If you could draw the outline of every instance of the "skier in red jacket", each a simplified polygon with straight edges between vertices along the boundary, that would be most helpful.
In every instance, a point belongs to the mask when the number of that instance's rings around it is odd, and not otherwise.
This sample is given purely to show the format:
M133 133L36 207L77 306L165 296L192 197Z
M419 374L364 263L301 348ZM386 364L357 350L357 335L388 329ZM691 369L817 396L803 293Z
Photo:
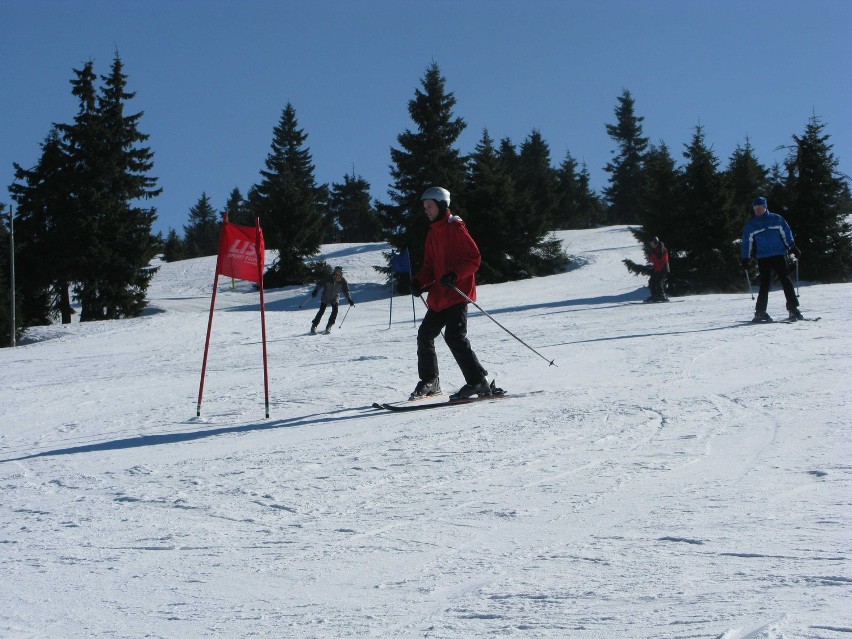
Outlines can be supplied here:
M412 294L419 297L424 291L428 291L426 302L428 309L418 331L417 346L419 382L411 395L411 399L440 394L439 371L434 341L444 328L444 338L464 376L466 384L449 399L461 399L475 396L491 395L491 386L486 376L488 372L482 367L467 338L467 300L456 292L455 287L472 300L476 301L475 273L479 267L481 259L479 249L461 218L450 212L450 192L440 187L431 187L425 191L421 199L430 224L426 239L423 265L411 281Z
M662 242L656 236L649 241L649 245L651 249L648 259L652 265L652 271L649 282L649 287L651 290L651 297L647 298L644 302L665 302L669 301L665 291L666 278L669 272L669 258L668 251Z

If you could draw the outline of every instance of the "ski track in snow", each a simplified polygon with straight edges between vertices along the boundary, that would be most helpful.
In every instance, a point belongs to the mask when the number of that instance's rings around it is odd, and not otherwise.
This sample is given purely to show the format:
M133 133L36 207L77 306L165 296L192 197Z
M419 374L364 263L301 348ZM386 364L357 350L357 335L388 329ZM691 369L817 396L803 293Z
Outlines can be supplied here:
M151 286L152 312L135 320L39 328L21 348L0 350L0 482L4 497L0 515L0 636L484 637L489 636L761 639L849 637L852 632L850 556L850 285L803 286L801 299L825 318L816 324L758 326L738 324L754 305L746 294L685 297L680 304L641 306L643 281L626 273L621 260L642 255L625 227L559 233L581 265L561 275L479 288L479 301L497 320L557 363L551 368L472 308L469 336L482 362L511 395L497 402L401 414L373 410L370 403L404 398L417 380L410 297L395 297L390 330L386 289L373 269L387 245L324 246L324 255L345 267L358 305L330 336L306 336L316 304L300 309L309 287L267 291L271 418L264 420L258 297L245 283L220 284L201 417L194 415L212 282L211 259L164 265ZM448 352L441 344L442 384L449 390L462 382ZM769 306L782 304L780 291L772 291Z

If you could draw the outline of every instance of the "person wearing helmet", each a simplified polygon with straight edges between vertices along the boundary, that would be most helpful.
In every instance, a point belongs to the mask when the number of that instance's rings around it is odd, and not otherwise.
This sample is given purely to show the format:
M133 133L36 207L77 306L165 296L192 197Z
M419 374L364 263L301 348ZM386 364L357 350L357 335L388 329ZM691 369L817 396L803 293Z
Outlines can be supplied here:
M442 187L429 187L422 196L423 207L430 224L426 239L423 265L410 282L412 294L419 297L424 291L428 291L426 302L428 309L419 328L417 339L418 373L420 379L411 395L411 400L441 393L438 364L434 340L444 329L444 338L466 381L465 385L457 392L451 395L449 399L461 399L492 394L486 372L480 363L467 338L467 301L459 291L472 300L476 300L475 273L480 265L481 257L478 247L461 218L452 214L450 207L450 192Z
M343 267L337 266L329 277L324 280L317 283L311 295L312 298L317 296L318 291L322 289L322 294L320 307L312 322L310 333L316 335L316 329L322 318L327 306L331 306L332 310L324 333L329 334L332 327L335 323L338 314L339 300L339 294L343 294L351 306L355 305L350 295L347 281L343 276Z

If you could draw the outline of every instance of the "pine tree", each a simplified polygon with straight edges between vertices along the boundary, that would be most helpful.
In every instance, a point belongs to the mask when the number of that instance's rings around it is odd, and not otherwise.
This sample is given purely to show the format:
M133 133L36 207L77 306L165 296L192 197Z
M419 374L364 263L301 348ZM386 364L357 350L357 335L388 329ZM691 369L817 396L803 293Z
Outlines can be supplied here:
M685 215L678 205L682 197L682 177L666 144L661 142L659 146L652 145L646 154L644 171L645 178L638 194L637 207L637 221L641 226L637 228L631 228L631 233L642 245L647 258L650 253L649 241L655 237L661 240L669 251L671 273L668 279L668 290L675 295L682 288L680 284L679 247L685 246L690 233L691 215ZM637 275L646 276L650 274L652 268L646 263L638 264L626 258L624 262L629 271Z
M801 136L793 136L794 143L788 162L788 190L789 209L784 216L792 228L797 245L803 253L800 266L800 277L825 282L846 282L852 277L852 229L848 221L852 212L848 178L838 172L838 162L833 153L829 135L824 133L825 125L817 116L812 116ZM770 200L770 211L773 205Z
M72 313L69 284L74 280L79 259L76 250L78 235L72 214L74 207L68 196L68 158L64 151L58 130L54 127L41 145L42 155L34 168L26 169L15 163L15 182L9 189L19 206L16 212L17 283L21 293L22 326L48 325L58 312L64 323L70 323Z
M204 191L196 204L190 209L188 225L184 226L184 245L185 257L190 258L217 255L221 224L220 216L211 205L209 197Z
M481 251L481 263L476 280L481 283L501 282L519 277L524 267L512 258L515 242L513 221L515 209L515 194L513 181L505 165L501 162L488 131L484 129L482 137L470 157L465 187L465 221Z
M380 236L379 220L371 203L370 184L361 177L354 175L345 175L343 184L333 183L331 189L329 203L330 225L338 231L338 242L377 242Z
M422 263L425 237L428 225L421 200L422 193L430 186L440 186L450 190L452 199L452 210L457 213L464 212L459 205L465 201L463 190L465 171L465 159L454 146L466 125L462 119L455 116L452 110L456 103L454 95L445 91L445 79L434 62L427 70L421 81L422 90L415 90L415 96L408 104L408 111L416 127L416 132L408 130L396 137L401 148L391 148L391 176L394 181L388 192L391 204L377 203L376 209L384 236L398 251L408 247L413 271Z
M178 235L174 229L170 228L163 247L163 259L167 262L173 262L185 259L187 257L183 240Z
M533 236L555 229L554 221L556 201L557 179L556 172L552 167L549 146L538 130L533 130L521 145L513 175L517 191L526 201L528 207L524 212L522 226L523 230Z
M691 141L683 153L686 163L683 169L683 188L676 204L676 213L683 216L683 222L680 228L683 244L677 247L683 258L678 260L678 273L695 291L706 292L716 291L725 292L740 289L740 253L734 249L734 242L740 235L742 225L725 186L722 174L718 170L719 161L706 145L703 128L698 125Z
M318 254L323 235L325 190L316 184L311 153L305 145L308 136L298 125L295 108L288 102L274 130L271 150L265 161L266 169L261 171L262 180L250 190L248 198L251 213L260 219L267 248L277 250L277 258L267 272L264 280L270 288L309 281L313 272L305 263L305 259Z
M239 188L235 187L229 195L224 207L223 212L227 213L229 222L235 224L246 226L255 226L256 220L252 214L248 204L240 192Z
M12 332L14 329L16 338L19 334L20 321L18 313L17 296L16 301L15 327L12 326L11 276L11 257L10 234L6 221L8 215L5 203L0 203L0 348L11 345Z
M67 189L74 203L75 228L77 232L75 248L80 258L75 270L74 292L81 305L81 321L88 321L138 316L146 306L146 290L155 271L149 264L156 253L157 241L151 230L157 210L134 205L139 201L155 197L162 190L155 187L157 179L147 175L153 166L153 152L142 144L149 138L137 128L143 113L124 115L125 104L136 95L126 91L127 80L120 57L116 53L109 75L101 76L104 85L95 95L93 63L89 62L82 70L75 70L72 93L79 99L80 107L73 125L60 125L73 173Z
M603 218L603 208L598 197L590 188L590 177L588 169L584 163L578 172L578 164L569 151L556 173L556 185L555 227L559 229L584 229L591 228Z
M618 99L619 105L615 108L616 124L605 124L607 133L617 144L617 150L612 152L615 158L604 169L611 174L608 187L604 189L604 195L609 205L608 212L608 222L612 224L632 223L636 221L636 205L639 192L642 188L644 159L648 144L648 139L642 135L642 124L644 117L636 117L634 100L629 90L625 90Z
M512 222L515 241L509 254L515 262L522 265L520 277L532 277L554 273L566 263L567 258L561 248L561 242L550 234L554 227L554 219L557 196L557 178L551 162L549 146L537 130L533 130L521 145L512 175L515 186L516 214Z
M747 137L744 146L737 145L729 160L728 166L724 173L724 178L734 206L744 223L753 213L751 203L755 196L765 194L768 184L768 170L756 159L752 145Z

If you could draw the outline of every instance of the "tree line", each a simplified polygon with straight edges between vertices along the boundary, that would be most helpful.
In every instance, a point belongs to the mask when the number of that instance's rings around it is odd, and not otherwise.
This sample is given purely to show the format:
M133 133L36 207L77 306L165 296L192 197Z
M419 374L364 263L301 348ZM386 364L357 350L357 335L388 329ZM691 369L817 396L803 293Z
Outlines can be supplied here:
M130 94L118 53L98 88L92 62L73 70L72 93L79 101L78 113L70 124L54 124L41 146L42 155L34 168L15 167L15 181L8 189L15 202L17 330L54 321L71 322L72 299L80 304L80 321L138 316L145 307L147 286L155 271L150 264L159 251L167 261L216 254L221 217L250 226L259 217L268 248L278 252L264 279L268 288L311 281L329 267L314 259L322 243L388 241L395 249L409 248L413 264L420 264L427 225L419 197L428 186L441 185L452 191L452 210L464 218L483 253L479 281L492 283L557 273L571 261L553 231L628 223L639 242L658 235L670 248L675 293L729 291L740 285L738 240L754 195L767 194L771 209L787 217L807 258L802 261L802 277L828 282L847 281L852 271L852 236L847 220L852 211L848 177L840 174L824 124L814 115L801 135L794 135L784 165L761 166L748 140L735 150L724 169L706 142L702 127L697 126L678 163L665 143L649 144L629 90L623 92L614 111L615 123L604 125L614 143L607 187L599 194L591 190L588 168L568 154L554 167L548 143L535 128L519 145L507 137L496 141L486 129L469 155L458 148L457 140L467 125L454 111L457 102L435 62L428 67L407 107L414 127L399 134L391 153L389 201L371 200L369 183L353 172L337 184L317 184L306 132L299 126L295 108L288 102L272 132L272 142L258 181L244 195L235 187L219 211L204 192L189 212L182 236L171 228L166 239L151 232L157 209L141 205L159 194L153 170L153 154L139 128L142 113L124 114ZM0 241L0 283L8 290L8 242ZM10 313L0 310L0 330L10 335ZM646 266L626 261L629 271L643 275ZM6 225L0 225L0 240L9 235ZM408 277L399 274L403 291Z

